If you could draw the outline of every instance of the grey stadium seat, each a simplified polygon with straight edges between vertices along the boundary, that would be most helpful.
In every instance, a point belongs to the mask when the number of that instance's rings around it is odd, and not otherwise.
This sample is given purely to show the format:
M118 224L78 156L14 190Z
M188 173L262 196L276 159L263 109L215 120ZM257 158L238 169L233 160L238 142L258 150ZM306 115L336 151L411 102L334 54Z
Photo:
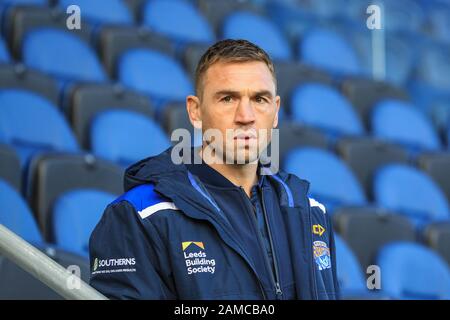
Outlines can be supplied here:
M371 196L372 192L371 187L373 174L382 165L393 162L406 163L408 160L408 156L405 150L398 146L377 140L372 138L364 137L361 138L358 137L354 138L343 138L338 141L336 146L338 154L346 161L355 173L364 188L367 195Z
M156 34L147 28L141 27L127 27L123 26L117 27L112 26L110 27L105 27L101 29L99 39L100 57L108 74L114 78L116 75L116 69L117 61L121 54L126 51L133 48L148 48L157 50L172 56L175 54L175 49L172 43L166 38Z
M72 154L48 153L34 158L30 164L27 185L27 198L36 216L36 219L46 241L52 241L50 216L53 204L56 199L66 191L75 189L90 188L102 190L119 196L123 191L123 169L116 165L88 154L82 154L76 155Z
M75 134L83 147L90 148L89 143L89 133L91 122L97 114L108 109L125 109L141 113L149 117L153 117L154 112L149 99L141 94L126 89L119 85L100 84L96 85L78 85L72 90L68 104L68 116Z
M421 169L428 173L439 185L446 195L449 202L450 202L450 152L443 152L441 153L425 153L420 155L417 160L419 165Z
M423 235L424 239L428 246L435 250L437 252L446 260L450 267L450 222L441 222L439 223L434 223L427 226L424 230Z
M9 146L4 144L0 144L0 178L3 179L9 183L21 194L21 170L20 161L18 156L13 148Z
M393 241L415 241L416 237L414 228L406 218L394 213L380 209L368 207L343 207L335 211L333 218L333 223L335 230L350 246L360 262L364 272L368 266L374 263L377 252L383 245Z
M18 88L28 90L41 95L55 104L58 104L58 88L54 80L46 74L27 68L22 64L18 64L14 65L0 65L0 89L9 89Z

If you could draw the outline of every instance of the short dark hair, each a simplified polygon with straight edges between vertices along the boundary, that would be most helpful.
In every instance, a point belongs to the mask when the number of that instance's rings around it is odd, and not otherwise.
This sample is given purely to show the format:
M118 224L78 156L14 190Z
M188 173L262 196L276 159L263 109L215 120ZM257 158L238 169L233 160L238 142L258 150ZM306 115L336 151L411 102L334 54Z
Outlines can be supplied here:
M272 61L268 54L261 48L249 41L241 39L233 40L235 39L226 39L217 42L208 48L207 50L202 56L197 65L195 76L195 89L197 95L201 94L202 90L200 90L202 79L208 68L215 63L220 62L238 62L259 61L266 64L273 77L276 86L276 79L274 66Z

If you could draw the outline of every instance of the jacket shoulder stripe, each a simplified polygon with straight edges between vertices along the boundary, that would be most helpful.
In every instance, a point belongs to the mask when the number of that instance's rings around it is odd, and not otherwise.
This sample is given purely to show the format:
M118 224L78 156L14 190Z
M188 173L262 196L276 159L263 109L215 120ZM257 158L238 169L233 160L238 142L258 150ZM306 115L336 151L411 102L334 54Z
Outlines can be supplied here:
M309 202L311 207L318 207L322 210L324 214L326 213L326 209L324 205L312 198L309 198Z
M155 213L159 211L168 209L173 210L179 210L173 202L162 202L155 204L148 207L140 211L138 211L138 213L142 219L144 219Z

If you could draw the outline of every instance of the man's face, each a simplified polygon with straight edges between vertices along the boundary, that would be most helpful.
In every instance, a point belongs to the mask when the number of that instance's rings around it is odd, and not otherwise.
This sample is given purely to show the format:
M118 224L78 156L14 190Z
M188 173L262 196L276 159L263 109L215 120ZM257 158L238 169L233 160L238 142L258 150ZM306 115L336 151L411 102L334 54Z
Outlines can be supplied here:
M223 136L223 144L213 145L216 149L216 157L228 163L236 163L237 159L244 159L245 163L250 163L258 160L260 154L267 146L271 138L271 129L276 127L278 122L278 111L280 103L280 97L276 95L275 83L271 73L265 63L257 61L250 62L217 62L207 69L203 79L203 88L201 96L199 97L200 105L199 111L203 134L207 133L209 129L215 129Z

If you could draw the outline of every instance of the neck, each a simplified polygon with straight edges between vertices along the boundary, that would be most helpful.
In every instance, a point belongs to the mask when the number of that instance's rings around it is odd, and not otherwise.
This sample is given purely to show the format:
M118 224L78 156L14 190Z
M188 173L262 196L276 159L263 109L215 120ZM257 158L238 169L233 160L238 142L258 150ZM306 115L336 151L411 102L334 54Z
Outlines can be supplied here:
M243 188L248 197L252 196L251 195L251 190L254 185L258 182L257 174L258 162L246 164L228 164L217 161L213 161L217 159L206 159L204 158L200 149L200 155L205 163L214 169L230 181L235 185Z

